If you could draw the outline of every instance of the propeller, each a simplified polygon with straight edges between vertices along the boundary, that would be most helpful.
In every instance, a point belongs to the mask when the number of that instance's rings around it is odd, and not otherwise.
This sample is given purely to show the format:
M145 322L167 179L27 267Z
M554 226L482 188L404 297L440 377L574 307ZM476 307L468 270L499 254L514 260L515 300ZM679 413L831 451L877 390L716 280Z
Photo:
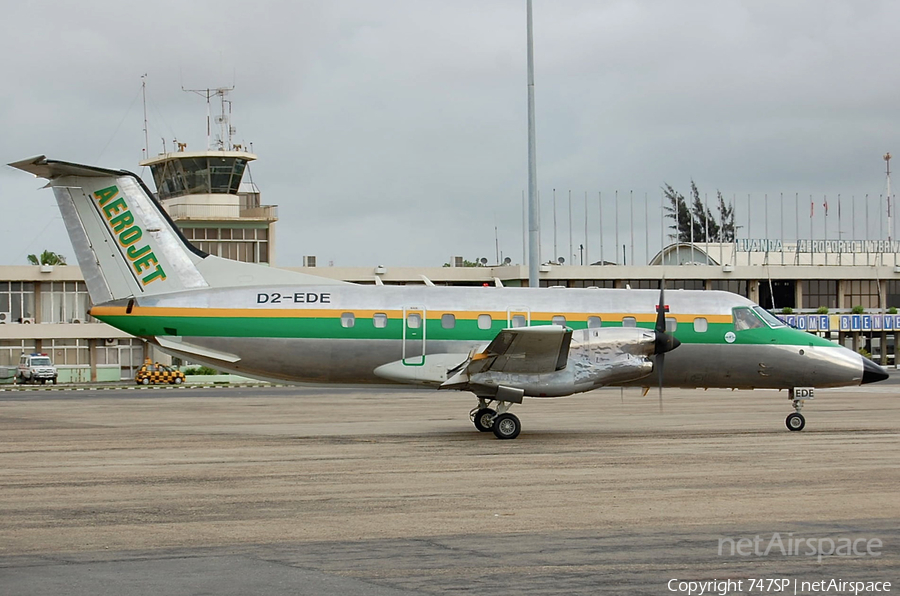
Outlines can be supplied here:
M666 307L664 297L665 278L661 282L659 301L657 308L657 315L655 327L655 338L654 353L656 357L656 366L658 370L659 410L663 412L663 395L664 365L665 353L677 348L681 343L677 338L670 334L666 333L666 318L665 320Z

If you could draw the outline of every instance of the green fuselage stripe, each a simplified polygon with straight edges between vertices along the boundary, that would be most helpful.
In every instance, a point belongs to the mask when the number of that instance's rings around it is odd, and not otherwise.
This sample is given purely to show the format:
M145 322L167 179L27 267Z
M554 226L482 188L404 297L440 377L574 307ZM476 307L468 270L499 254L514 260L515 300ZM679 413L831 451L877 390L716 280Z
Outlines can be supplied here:
M273 338L397 340L403 339L404 320L399 318L389 319L384 327L376 328L371 318L356 318L352 327L343 327L340 317L256 317L146 316L135 315L103 315L96 318L135 336L234 337ZM758 328L735 332L732 323L709 323L706 332L696 332L691 324L680 324L673 334L682 342L688 344L764 344L837 346L833 342L809 333L790 328ZM490 341L502 330L508 327L506 320L494 320L488 329L479 328L477 320L457 319L453 328L444 328L440 318L426 320L424 336L430 341ZM421 339L423 329L407 329L406 338L410 341ZM572 321L567 324L571 329L585 329L587 323ZM621 321L604 321L602 327L622 327ZM532 320L531 325L550 325L550 320ZM637 323L638 328L653 329L653 323ZM734 333L734 342L728 342L725 338L730 332Z

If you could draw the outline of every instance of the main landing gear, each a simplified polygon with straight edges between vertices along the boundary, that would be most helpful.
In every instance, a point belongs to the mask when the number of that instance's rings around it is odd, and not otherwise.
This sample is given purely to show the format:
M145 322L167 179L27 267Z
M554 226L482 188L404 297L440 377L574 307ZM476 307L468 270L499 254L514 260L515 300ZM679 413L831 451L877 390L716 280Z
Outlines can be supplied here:
M495 409L490 407L492 399L479 397L477 406L470 412L470 416L476 428L481 432L492 431L497 439L514 439L521 433L521 423L518 417L508 411L512 404L511 402L499 402Z
M789 399L791 399L795 411L787 416L785 420L785 424L788 430L793 431L801 431L805 426L805 418L800 412L803 406L805 399L798 399L794 389L789 389Z

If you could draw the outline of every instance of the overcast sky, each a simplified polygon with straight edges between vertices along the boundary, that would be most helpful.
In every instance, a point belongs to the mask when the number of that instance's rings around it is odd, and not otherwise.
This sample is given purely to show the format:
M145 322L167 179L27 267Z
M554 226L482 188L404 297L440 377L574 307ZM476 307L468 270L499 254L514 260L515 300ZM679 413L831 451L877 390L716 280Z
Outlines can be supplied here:
M503 257L522 262L522 195L527 183L525 0L216 2L86 2L7 2L0 26L0 139L3 164L40 154L56 159L138 171L144 141L140 93L141 75L147 74L151 156L177 138L193 150L205 149L205 101L180 89L231 86L237 142L251 143L259 159L250 169L266 203L279 205L277 265L300 265L302 255L317 255L320 266L395 265L438 266L454 255L495 260L495 224ZM633 210L637 262L660 249L660 188L666 181L686 194L692 177L712 201L716 189L737 200L738 224L746 226L748 204L754 204L750 236L795 237L799 210L801 237L809 237L809 194L814 195L816 236L823 237L825 195L831 206L828 237L837 238L836 200L843 195L842 239L885 236L878 195L885 192L883 153L900 149L895 136L900 110L897 40L900 3L884 1L658 1L534 0L538 182L542 200L542 256L552 257L552 189L557 189L559 254L568 255L568 192L573 191L575 247L584 242L584 196L588 192L589 259L600 258L601 191L606 261L630 242ZM51 193L26 174L0 167L0 264L25 264L25 255L49 249L74 257ZM619 191L619 250L614 250L615 190ZM858 222L852 231L848 206L855 194ZM870 224L866 231L862 198L870 193ZM764 193L769 193L769 219L765 221Z

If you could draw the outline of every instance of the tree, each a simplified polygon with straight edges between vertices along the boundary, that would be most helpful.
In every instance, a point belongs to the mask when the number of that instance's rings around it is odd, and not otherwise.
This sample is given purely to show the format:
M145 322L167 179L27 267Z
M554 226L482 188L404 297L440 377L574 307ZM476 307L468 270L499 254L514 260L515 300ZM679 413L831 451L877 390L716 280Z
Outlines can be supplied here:
M55 265L63 266L67 265L66 258L62 255L48 250L44 250L39 257L33 254L26 255L30 265L50 265L57 266Z
M717 191L719 218L718 222L710 210L704 205L695 182L691 179L691 202L690 207L684 196L667 183L663 187L665 197L670 201L671 205L664 208L667 212L666 217L675 220L674 224L668 227L676 232L669 237L675 238L678 242L730 242L734 240L734 208L726 204L720 191Z
M718 205L720 228L718 242L733 242L735 238L736 227L734 220L734 206L726 203L722 195L721 191L717 191Z

